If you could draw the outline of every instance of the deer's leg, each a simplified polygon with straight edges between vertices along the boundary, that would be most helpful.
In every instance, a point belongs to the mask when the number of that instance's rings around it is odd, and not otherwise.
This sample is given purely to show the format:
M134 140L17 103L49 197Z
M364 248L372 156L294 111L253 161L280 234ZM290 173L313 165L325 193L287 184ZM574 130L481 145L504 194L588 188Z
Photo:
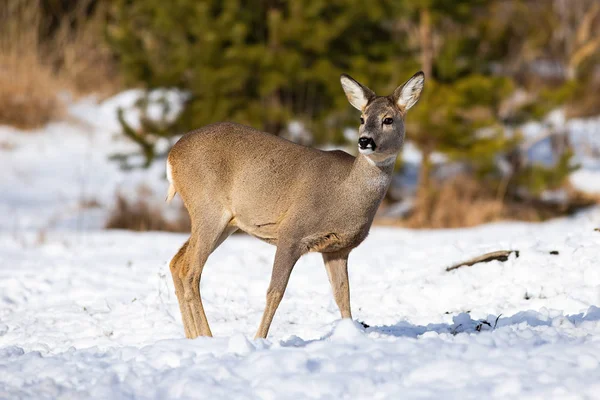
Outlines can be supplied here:
M292 248L282 246L278 246L275 257L270 284L267 292L266 301L266 305L260 325L255 338L266 338L267 334L275 313L282 299L289 280L291 272L300 254Z
M180 275L184 292L184 300L189 307L195 329L191 338L198 336L212 336L212 335L202 303L200 291L200 285L201 275L205 264L209 256L225 239L235 229L228 225L231 219L231 215L224 213L218 216L212 216L209 212L201 213L202 221L193 221L192 233L186 254L187 263L186 268L182 270Z
M350 303L350 294L349 285L347 263L349 254L347 251L342 253L322 253L323 257L335 300L341 313L341 318L352 318Z
M186 251L190 240L188 239L173 258L170 263L170 269L174 284L175 290L180 308L185 334L189 338L198 336L190 309L184 297L184 289L182 280L180 277L180 271L183 267L186 261Z

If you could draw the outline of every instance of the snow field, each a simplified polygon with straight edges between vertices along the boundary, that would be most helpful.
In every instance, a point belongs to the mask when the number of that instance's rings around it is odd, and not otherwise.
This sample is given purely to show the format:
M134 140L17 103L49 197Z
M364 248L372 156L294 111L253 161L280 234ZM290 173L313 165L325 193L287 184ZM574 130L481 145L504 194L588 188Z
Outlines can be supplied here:
M340 321L319 254L304 256L297 265L267 340L252 340L262 312L275 247L238 234L227 240L209 259L202 280L203 301L215 338L185 339L167 263L187 236L161 233L98 232L50 234L41 245L33 234L17 239L8 234L0 234L0 254L4 254L0 277L0 398L263 398L267 399L322 398L491 398L588 399L600 397L600 307L599 234L592 230L600 219L600 208L573 217L540 224L505 223L460 230L423 231L377 228L350 257L350 278L354 318L370 325L367 329L351 321ZM446 265L498 248L520 249L520 256L445 273Z

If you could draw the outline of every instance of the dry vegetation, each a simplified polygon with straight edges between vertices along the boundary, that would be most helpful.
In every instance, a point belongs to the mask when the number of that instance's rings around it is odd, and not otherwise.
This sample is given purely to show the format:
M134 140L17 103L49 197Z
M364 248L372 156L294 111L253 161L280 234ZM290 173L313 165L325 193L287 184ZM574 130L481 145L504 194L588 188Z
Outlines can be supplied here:
M502 201L483 189L481 184L473 179L465 176L459 176L449 182L443 183L433 190L429 196L418 196L413 213L404 223L410 227L428 227L433 228L452 227L473 226L499 219L503 213L503 206Z
M600 82L594 82L585 89L588 89L583 91L573 101L565 106L566 116L568 118L581 118L594 117L598 115L600 108L600 96L597 95L600 93ZM600 81L600 72L597 79Z
M116 203L106 224L106 229L124 229L138 231L159 231L182 232L189 232L191 227L188 215L185 209L181 206L175 219L170 219L165 217L163 209L156 204L156 199L149 190L143 187L139 187L136 199L132 201L121 193L117 194Z
M567 188L570 192L568 202L555 204L534 199L513 199L501 198L498 194L485 189L481 183L470 177L462 175L445 182L437 183L429 196L418 196L413 212L405 219L389 218L379 218L376 223L382 225L404 226L411 228L452 228L476 226L480 224L504 220L539 221L572 213L580 209L598 203L597 198L579 193Z
M43 15L40 0L9 0L0 2L0 124L6 124L25 129L35 128L63 116L63 105L59 97L62 91L77 95L93 92L103 94L113 92L118 84L114 67L110 54L103 43L101 31L101 21L103 10L99 7L93 14L89 15L88 1L79 1L77 9L62 17L57 26L51 30L45 26L47 22Z

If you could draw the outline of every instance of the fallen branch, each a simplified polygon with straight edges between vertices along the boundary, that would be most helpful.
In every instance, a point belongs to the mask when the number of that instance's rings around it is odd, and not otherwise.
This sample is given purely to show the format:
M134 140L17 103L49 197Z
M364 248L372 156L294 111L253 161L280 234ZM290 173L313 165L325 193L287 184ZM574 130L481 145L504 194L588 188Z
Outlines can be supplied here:
M446 271L450 271L454 270L463 266L471 266L478 263L482 263L489 262L495 260L503 262L507 261L510 254L514 253L516 257L519 257L521 251L517 250L501 250L499 251L491 252L468 260L454 265L446 268ZM547 251L549 255L558 255L560 254L558 250Z
M465 266L471 266L478 263L485 262L489 262L495 260L503 262L507 261L510 254L514 253L516 257L519 257L519 250L501 250L488 253L468 260L454 265L446 268L446 271L451 271L459 268Z
M495 330L498 323L499 319L502 314L499 314L496 318L494 325L492 329Z

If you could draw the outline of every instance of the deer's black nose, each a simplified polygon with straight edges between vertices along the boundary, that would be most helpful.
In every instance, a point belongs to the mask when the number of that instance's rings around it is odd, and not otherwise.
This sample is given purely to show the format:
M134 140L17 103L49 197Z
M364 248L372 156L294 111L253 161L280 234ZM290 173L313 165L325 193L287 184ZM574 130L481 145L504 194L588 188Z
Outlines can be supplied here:
M376 146L374 141L372 138L366 137L361 137L358 142L359 144L360 149L364 149L363 150L367 149L371 148L369 149L375 150Z

